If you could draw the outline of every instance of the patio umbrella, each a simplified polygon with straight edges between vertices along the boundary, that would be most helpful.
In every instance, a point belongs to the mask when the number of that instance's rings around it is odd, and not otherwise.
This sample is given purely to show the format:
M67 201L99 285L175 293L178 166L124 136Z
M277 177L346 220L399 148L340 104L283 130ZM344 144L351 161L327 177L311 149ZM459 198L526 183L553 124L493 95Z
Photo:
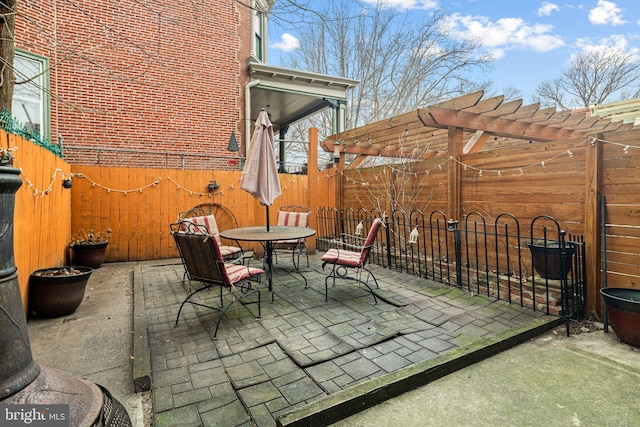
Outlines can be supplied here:
M270 227L269 222L269 206L273 204L274 199L281 195L281 189L278 177L275 153L273 128L266 111L262 109L255 123L255 130L251 142L246 164L242 175L241 188L254 196L261 204L266 206L266 226L268 232Z

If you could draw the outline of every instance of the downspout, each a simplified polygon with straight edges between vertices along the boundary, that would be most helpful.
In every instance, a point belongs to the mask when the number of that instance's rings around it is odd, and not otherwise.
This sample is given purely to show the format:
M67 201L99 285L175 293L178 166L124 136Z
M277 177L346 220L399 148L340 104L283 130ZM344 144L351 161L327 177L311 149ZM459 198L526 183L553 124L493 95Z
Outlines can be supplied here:
M251 109L251 100L250 89L255 86L262 82L259 80L253 80L246 84L245 89L245 158L249 152L249 147L251 138L250 125L251 121L250 117Z

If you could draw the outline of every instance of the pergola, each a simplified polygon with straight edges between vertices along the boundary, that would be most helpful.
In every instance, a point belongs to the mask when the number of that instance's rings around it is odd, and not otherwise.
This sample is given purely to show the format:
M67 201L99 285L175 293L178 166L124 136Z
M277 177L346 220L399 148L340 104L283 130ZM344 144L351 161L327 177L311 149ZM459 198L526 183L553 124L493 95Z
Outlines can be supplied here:
M615 122L597 115L592 115L588 108L573 111L569 110L557 111L554 107L541 109L539 104L524 105L521 99L504 102L504 96L482 99L484 92L478 91L434 105L330 136L320 144L325 151L333 152L338 144L341 153L365 156L409 157L414 148L430 147L424 153L424 158L451 156L457 157L466 154L499 147L577 138L600 132L623 131L631 129L634 123ZM355 165L363 160L357 159Z
M451 159L447 172L448 213L452 219L459 220L461 201L460 182L465 155L519 147L525 148L534 144L566 143L570 147L591 138L598 138L602 134L619 133L632 130L634 123L607 118L586 108L570 111L558 111L554 108L540 108L539 104L524 105L522 100L505 101L503 95L484 99L482 90L434 105L333 135L320 143L324 151L341 155L337 167L343 170L357 167L371 156L392 157L400 159ZM594 144L587 144L585 179L585 234L596 239L600 232L598 210L602 181L602 149ZM589 244L586 250L586 258L589 265L598 265L597 244ZM589 269L587 276L591 296L596 294L596 269ZM345 154L358 155L351 163L345 165ZM337 180L337 192L341 193L341 180Z

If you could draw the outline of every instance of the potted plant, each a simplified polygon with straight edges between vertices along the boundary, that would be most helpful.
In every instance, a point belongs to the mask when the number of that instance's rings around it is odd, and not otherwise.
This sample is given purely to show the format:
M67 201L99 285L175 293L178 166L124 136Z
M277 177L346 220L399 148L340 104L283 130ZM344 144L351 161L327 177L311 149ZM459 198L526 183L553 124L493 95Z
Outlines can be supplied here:
M74 265L84 266L94 268L99 268L102 264L105 258L106 249L109 242L108 240L111 236L111 229L107 229L106 234L103 236L100 232L96 233L91 229L87 232L81 228L77 234L73 237L70 246L73 253L73 261Z
M564 280L571 269L571 261L577 246L571 242L543 239L538 239L527 243L532 255L532 263L534 268L543 278L555 280Z
M49 268L37 270L30 274L29 283L29 310L46 317L56 317L68 315L74 312L83 300L87 283L93 270L92 268L81 266L65 266L63 267Z

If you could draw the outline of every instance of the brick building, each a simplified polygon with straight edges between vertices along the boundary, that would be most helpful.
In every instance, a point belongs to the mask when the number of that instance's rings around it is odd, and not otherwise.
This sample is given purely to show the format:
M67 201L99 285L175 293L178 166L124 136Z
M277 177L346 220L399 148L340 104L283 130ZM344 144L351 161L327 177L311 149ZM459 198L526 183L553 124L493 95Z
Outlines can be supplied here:
M65 159L71 163L174 168L237 168L259 110L268 103L275 129L284 131L288 125L323 108L332 107L335 111L336 128L340 129L340 111L344 107L345 91L357 82L350 80L267 66L266 17L275 0L201 0L197 2L76 0L70 1L42 0L19 2L16 23L16 82L30 82L16 85L12 115L39 131L46 138L62 145ZM241 152L227 151L232 132L237 136Z

